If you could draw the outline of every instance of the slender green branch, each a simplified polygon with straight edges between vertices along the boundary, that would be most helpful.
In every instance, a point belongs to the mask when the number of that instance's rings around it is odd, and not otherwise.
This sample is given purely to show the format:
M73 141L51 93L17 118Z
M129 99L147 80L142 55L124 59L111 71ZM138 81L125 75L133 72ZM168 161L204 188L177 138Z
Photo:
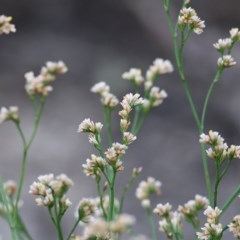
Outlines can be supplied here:
M201 131L205 130L204 129L204 126L206 114L207 109L210 97L211 97L213 90L216 84L219 80L222 75L223 71L223 68L218 68L217 72L207 92L204 103L201 116Z
M106 106L104 106L104 116L105 122L107 129L108 144L111 145L113 140L112 139L112 135L111 120L111 112L112 112L110 107Z
M153 240L157 240L156 228L155 223L153 216L151 207L150 207L146 209L145 209L147 214L151 230L151 239Z
M132 185L137 176L136 173L134 176L133 174L131 178L125 186L122 193L120 200L120 202L119 213L123 212L122 211L125 198L126 195L128 191Z
M226 211L231 204L240 193L240 186L239 184L235 190L227 200L224 204L222 208L221 216L225 211Z
M214 196L213 207L215 208L217 206L218 192L218 188L220 181L220 163L216 162L215 165L216 163L216 174L215 179L214 192Z
M38 113L36 114L35 119L35 123L33 131L29 141L27 144L25 138L19 125L17 123L17 129L18 129L22 139L23 143L24 150L23 151L23 157L21 167L20 177L18 183L19 181L18 192L17 190L16 201L16 211L17 213L18 204L22 190L25 174L26 167L27 161L27 157L28 151L36 135L40 121L41 117L44 107L46 99L47 98L42 98Z
M100 181L97 181L97 190L100 201L100 206L102 210L104 218L105 219L107 220L107 214L104 207L103 202L103 194L101 190L100 183Z
M79 224L80 220L78 219L75 223L69 234L66 239L66 240L70 240L71 237L75 230Z
M116 176L116 172L113 168L113 176L111 180L111 182L109 186L110 193L109 196L109 210L108 221L114 220L113 219L114 215L115 203L114 205L115 201L115 182Z

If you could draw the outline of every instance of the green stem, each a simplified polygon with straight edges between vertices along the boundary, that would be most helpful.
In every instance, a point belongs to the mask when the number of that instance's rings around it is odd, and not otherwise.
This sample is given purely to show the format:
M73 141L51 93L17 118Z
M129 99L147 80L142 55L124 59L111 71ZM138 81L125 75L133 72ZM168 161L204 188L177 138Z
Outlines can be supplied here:
M137 176L136 173L135 176L134 174L125 186L123 190L123 192L121 196L119 211L119 215L122 211L125 198L126 195L128 191L132 185Z
M109 187L110 191L109 198L109 210L108 221L112 221L114 217L114 210L115 206L114 202L115 198L115 182L116 176L116 172L113 168L113 174Z
M219 80L222 75L223 71L223 69L222 68L218 68L217 72L207 92L204 103L202 112L201 117L201 131L205 130L204 129L205 118L208 105L210 97L211 97L213 90L216 84Z
M227 200L223 206L222 209L221 215L223 214L235 199L237 196L238 198L238 196L240 192L240 185L238 185L238 186L232 194Z
M156 228L155 223L152 212L152 210L150 207L146 209L146 212L148 216L150 226L151 230L151 239L153 240L157 240Z
M217 205L218 189L218 188L220 181L220 166L218 162L216 162L216 174L215 179L214 194L214 198L213 207L215 208Z
M207 191L209 201L211 206L213 206L212 189L211 184L211 180L209 170L206 152L206 148L204 143L199 144L201 145L201 152L203 167L204 174L205 180ZM201 131L200 134L202 133Z
M135 134L137 133L137 127L138 129L137 125L138 126L141 110L142 110L140 106L136 106L135 110L135 114L134 116L132 125L131 130L132 133Z
M26 167L27 161L27 157L28 151L30 147L32 144L37 132L41 117L44 107L46 99L42 97L41 102L41 103L38 111L35 117L35 123L33 131L28 143L26 145L26 141L24 135L22 131L19 123L16 124L17 128L18 129L22 139L23 143L24 150L23 151L23 157L21 167L20 177L18 183L19 181L18 192L17 190L16 201L16 209L18 208L18 204L20 199L21 194L24 180ZM17 209L16 211L18 211Z
M71 238L71 237L73 233L77 227L80 221L79 218L75 223L67 238L65 239L68 240Z
M107 128L107 132L108 144L111 145L113 140L112 141L112 136L111 121L111 108L110 108L106 106L104 106L104 115L105 123Z
M98 195L100 199L100 206L102 210L103 214L105 220L107 220L107 214L104 207L103 202L103 194L101 190L100 183L100 181L97 181L97 189Z

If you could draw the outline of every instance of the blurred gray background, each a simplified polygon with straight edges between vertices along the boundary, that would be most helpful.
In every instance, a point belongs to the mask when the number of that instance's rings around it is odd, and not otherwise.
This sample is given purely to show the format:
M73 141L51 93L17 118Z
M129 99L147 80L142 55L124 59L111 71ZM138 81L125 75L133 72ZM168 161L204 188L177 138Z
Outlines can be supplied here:
M11 15L18 31L8 36L1 36L0 47L0 106L19 105L22 125L26 134L30 134L33 122L33 111L24 90L24 72L33 71L37 74L46 61L63 60L69 68L69 73L58 78L54 86L54 92L50 94L40 126L38 135L31 149L22 198L24 202L22 213L24 220L30 227L30 231L36 240L49 239L58 239L44 207L37 207L32 196L28 194L29 186L40 174L53 173L57 174L65 173L72 178L75 183L69 195L73 203L63 222L66 233L72 227L76 203L83 197L96 197L96 190L92 179L84 176L81 166L94 150L87 141L87 136L76 132L78 125L84 118L89 117L96 121L103 121L101 104L96 96L89 92L90 86L99 81L105 81L111 85L112 92L121 99L124 93L131 91L131 85L121 79L121 74L131 67L140 67L145 71L155 58L160 57L174 61L171 39L163 10L163 0L40 0L0 0L1 14ZM196 193L206 195L200 154L199 137L182 88L178 75L174 73L162 77L158 85L167 91L169 96L162 106L151 113L138 137L128 152L125 162L125 171L118 175L118 188L123 187L133 167L143 166L143 172L137 180L145 179L148 175L163 181L162 196L154 199L154 203L169 201L175 207L193 198ZM192 6L197 9L198 15L205 21L207 27L201 36L192 36L186 48L184 59L187 77L200 111L206 90L214 76L218 54L212 46L219 38L227 37L231 27L240 27L240 1L232 0L227 1L221 0L202 1L192 0ZM220 131L229 144L240 144L240 116L239 105L240 69L239 64L226 71L213 94L207 115L206 128ZM0 126L0 172L5 180L12 179L17 181L21 158L21 141L12 123L6 123ZM137 214L136 230L149 236L149 230L143 211L135 197L136 183L130 192L125 207L126 212ZM221 186L220 206L240 182L239 164L236 160ZM236 204L230 209L223 222L228 223L232 217L240 212L240 200L236 200ZM0 233L3 239L10 239L7 225L0 219ZM175 18L179 9L179 1L172 1L172 13ZM234 57L240 64L240 49L237 45L234 50ZM188 240L195 238L187 227ZM116 122L114 132L118 134L118 122ZM163 235L159 233L159 238L164 239Z

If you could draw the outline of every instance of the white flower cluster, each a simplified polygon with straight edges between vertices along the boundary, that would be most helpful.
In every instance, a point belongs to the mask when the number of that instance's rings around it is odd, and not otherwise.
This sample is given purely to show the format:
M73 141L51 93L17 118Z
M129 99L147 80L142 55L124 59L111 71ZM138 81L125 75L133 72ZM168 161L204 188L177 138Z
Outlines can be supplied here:
M84 119L81 124L80 124L78 128L78 132L86 132L94 134L99 133L100 133L101 130L103 126L103 124L99 122L95 123L88 118L86 119Z
M157 78L160 75L173 72L173 67L170 61L159 58L156 58L153 63L146 72L146 77L144 78L140 69L135 68L131 68L128 72L123 73L122 78L129 81L133 82L135 86L139 87L144 82L145 97L142 104L145 110L147 111L154 107L156 107L160 105L167 96L166 90L162 90L158 87L153 85Z
M136 197L140 200L143 207L145 208L149 208L151 204L150 199L149 200L150 195L155 194L160 195L161 193L161 188L162 184L160 181L156 180L152 177L148 177L146 181L142 181L140 182L138 187L136 190Z
M91 157L91 159L87 159L85 164L82 164L83 170L86 176L90 176L94 178L98 178L100 177L103 170L104 170L104 166L107 164L105 159L99 156L92 154Z
M2 107L0 111L0 123L2 123L6 121L11 120L17 122L15 121L19 121L19 116L18 111L19 111L17 106L10 106L8 110L6 107Z
M122 74L122 78L125 80L132 81L135 85L140 86L144 81L144 77L143 77L141 69L133 68L132 67L129 71Z
M167 217L163 217L163 219L159 221L159 231L163 232L166 234L167 238L172 239L173 235L173 233L177 233L179 235L182 231L182 214L176 211L174 212L169 212L169 216Z
M66 210L71 204L71 201L67 198L65 194L68 190L73 184L72 180L69 178L64 174L59 175L55 177L54 176L53 174L49 174L45 175L42 175L38 177L38 182L34 181L32 185L30 187L29 193L33 195L37 195L41 197L35 199L36 203L40 206L44 206L51 207L55 204L56 204L55 198L61 199L60 200L62 208L63 206Z
M193 8L189 7L185 7L181 9L180 12L178 19L178 25L183 28L185 29L186 26L189 26L191 30L193 30L196 34L200 34L203 32L203 28L205 28L205 26L204 21L203 21L198 17L196 12Z
M0 15L0 34L9 34L11 32L16 32L16 30L15 25L10 23L12 19L12 17L3 15Z
M91 92L99 94L101 98L101 101L103 105L113 109L114 108L118 105L119 102L116 96L110 92L110 87L104 82L100 82L96 84L91 88Z
M42 68L39 75L35 76L33 72L29 72L25 74L26 83L25 88L25 89L28 94L28 95L33 96L39 94L43 96L47 96L53 89L53 87L49 84L55 80L57 75L66 73L68 70L65 64L61 61L55 62L50 62L50 61L46 63L46 66L42 67Z
M200 140L198 140L202 143L208 144L211 146L210 148L206 150L208 156L221 163L227 156L229 160L232 160L234 158L240 158L240 146L232 145L229 148L227 144L227 143L224 142L224 140L218 132L210 130L208 134L209 135L207 135L203 133L200 136Z
M0 216L6 216L6 212L9 211L11 212L15 203L14 195L16 194L17 190L17 186L16 182L12 180L7 180L9 181L4 182L3 186L6 194L6 199L8 202L7 206L4 204L3 199L0 198ZM20 208L23 204L22 200L21 202L20 200L18 203L18 208Z
M238 28L233 28L229 31L230 35L228 38L222 38L217 41L219 42L214 43L213 46L221 53L221 57L218 58L217 65L221 68L226 68L231 67L236 64L236 63L234 59L230 54L232 50L234 44L240 40L240 32Z
M147 80L145 84L147 89L149 89L151 83L149 82L154 82L155 78L160 75L173 72L173 67L170 61L169 60L165 60L160 58L156 58L153 63L149 68L146 73L146 78Z
M213 239L217 239L222 233L223 228L221 223L219 223L219 217L221 213L221 210L217 207L213 208L209 206L208 207L204 212L204 216L205 214L207 217L207 222L203 225L205 226L201 228L202 232L196 232L198 239L204 240Z
M236 239L240 239L240 215L236 215L233 219L231 223L228 225L229 229L229 231L233 233L233 234Z
M78 218L81 222L88 223L90 221L91 217L96 211L97 208L96 201L92 199L84 198L79 202L75 216L76 214L77 220Z
M89 222L89 223L84 229L83 239L86 240L91 239L95 239L108 240L115 239L112 237L116 235L120 235L124 233L131 227L132 227L135 222L135 218L132 216L128 214L120 214L113 220L109 222L107 222L104 220L100 218L96 218Z
M209 203L208 199L197 194L194 200L190 200L185 204L182 207L181 204L178 208L178 211L183 214L186 218L187 219L192 219L196 218L198 211L205 209L208 207Z

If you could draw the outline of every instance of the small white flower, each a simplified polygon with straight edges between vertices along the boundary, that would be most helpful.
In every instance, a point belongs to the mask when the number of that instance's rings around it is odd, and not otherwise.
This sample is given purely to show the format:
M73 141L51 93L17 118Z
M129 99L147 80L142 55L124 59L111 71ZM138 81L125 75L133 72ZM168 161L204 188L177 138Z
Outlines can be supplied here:
M122 78L126 80L132 81L133 82L137 85L139 86L140 85L143 83L144 79L142 75L142 73L140 69L135 68L131 68L128 72L123 73Z
M2 123L9 120L17 121L19 118L18 111L19 111L17 106L10 106L8 110L6 107L2 107L0 111L0 123Z
M158 59L154 60L153 65L151 65L147 71L146 75L147 81L153 82L158 75L169 73L173 72L173 66L169 60L164 60L160 58L156 58ZM145 87L146 89L146 86Z
M218 59L217 64L218 66L222 68L226 68L231 67L236 64L236 63L232 56L230 55L224 55Z
M3 15L0 15L0 34L4 34L2 33L9 34L11 32L16 32L16 30L15 25L10 23L12 19L12 17Z
M109 93L110 89L109 85L108 85L104 82L98 82L100 83L96 83L91 89L91 92L100 94L100 95L104 93Z
M214 47L218 50L224 50L229 48L230 46L231 48L232 43L232 39L230 38L226 38L224 39L219 39L217 43L213 44Z

